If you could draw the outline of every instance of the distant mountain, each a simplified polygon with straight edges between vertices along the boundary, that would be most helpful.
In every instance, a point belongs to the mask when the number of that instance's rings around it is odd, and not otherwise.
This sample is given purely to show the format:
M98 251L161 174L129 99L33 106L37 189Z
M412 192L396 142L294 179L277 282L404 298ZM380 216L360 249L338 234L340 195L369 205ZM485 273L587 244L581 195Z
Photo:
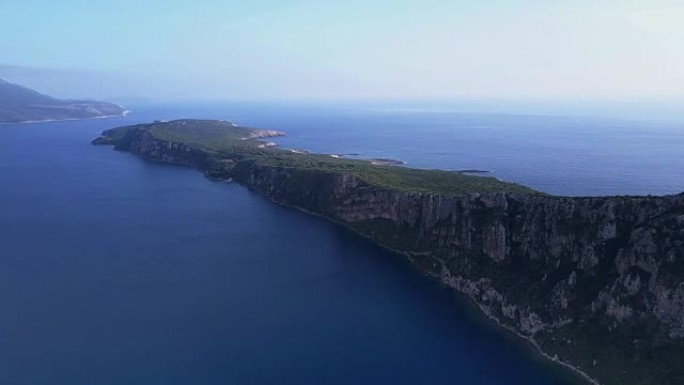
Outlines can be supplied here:
M117 116L123 115L124 111L122 107L112 103L87 100L63 100L54 98L22 86L10 83L0 78L0 123L17 123L34 121L57 120L84 119Z

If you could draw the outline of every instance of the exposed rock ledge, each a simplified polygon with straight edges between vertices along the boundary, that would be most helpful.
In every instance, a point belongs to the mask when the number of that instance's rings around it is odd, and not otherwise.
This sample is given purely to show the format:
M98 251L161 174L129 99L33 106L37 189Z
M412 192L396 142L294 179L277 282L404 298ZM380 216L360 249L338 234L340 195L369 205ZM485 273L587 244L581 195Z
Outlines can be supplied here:
M253 129L249 136L244 139L257 139L274 137L278 137L285 136L285 133L281 131L271 130Z

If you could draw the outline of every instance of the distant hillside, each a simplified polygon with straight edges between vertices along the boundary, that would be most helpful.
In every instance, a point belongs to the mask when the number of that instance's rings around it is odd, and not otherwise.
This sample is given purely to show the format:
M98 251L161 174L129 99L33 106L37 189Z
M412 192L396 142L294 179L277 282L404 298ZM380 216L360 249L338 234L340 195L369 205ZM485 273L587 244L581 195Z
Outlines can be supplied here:
M60 100L19 85L13 84L0 79L0 123L17 123L34 121L80 119L84 119L122 115L125 112L123 108L115 104L105 102L85 100Z

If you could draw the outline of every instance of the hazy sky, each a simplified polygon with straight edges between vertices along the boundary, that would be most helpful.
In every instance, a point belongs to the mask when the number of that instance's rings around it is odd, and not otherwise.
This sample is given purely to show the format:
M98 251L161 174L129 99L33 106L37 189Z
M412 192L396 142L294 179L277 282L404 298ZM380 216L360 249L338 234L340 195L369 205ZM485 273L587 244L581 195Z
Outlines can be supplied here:
M0 65L0 77L27 81L60 95L108 96L141 95L169 98L490 98L581 98L684 97L684 0L449 0L337 1L269 0L234 1L226 0L118 0L0 0ZM54 74L63 74L62 81L51 79Z

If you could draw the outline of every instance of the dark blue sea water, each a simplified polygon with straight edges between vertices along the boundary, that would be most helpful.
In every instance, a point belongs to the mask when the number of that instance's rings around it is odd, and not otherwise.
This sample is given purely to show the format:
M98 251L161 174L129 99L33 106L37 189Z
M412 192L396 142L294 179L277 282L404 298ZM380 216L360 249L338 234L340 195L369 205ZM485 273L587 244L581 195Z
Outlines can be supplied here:
M224 118L251 125L288 131L292 135L279 141L283 146L333 152L357 152L365 156L397 157L419 167L492 169L499 178L526 183L549 192L575 194L661 193L684 191L684 134L675 126L556 118L385 111L324 107L271 106L235 105L142 107L126 118L0 126L0 384L93 385L105 384L162 385L185 384L486 384L563 385L574 382L569 374L548 365L531 353L529 348L475 318L453 295L414 271L408 264L325 220L275 205L239 186L207 180L195 170L143 161L135 156L88 144L103 129L127 123L185 117Z

